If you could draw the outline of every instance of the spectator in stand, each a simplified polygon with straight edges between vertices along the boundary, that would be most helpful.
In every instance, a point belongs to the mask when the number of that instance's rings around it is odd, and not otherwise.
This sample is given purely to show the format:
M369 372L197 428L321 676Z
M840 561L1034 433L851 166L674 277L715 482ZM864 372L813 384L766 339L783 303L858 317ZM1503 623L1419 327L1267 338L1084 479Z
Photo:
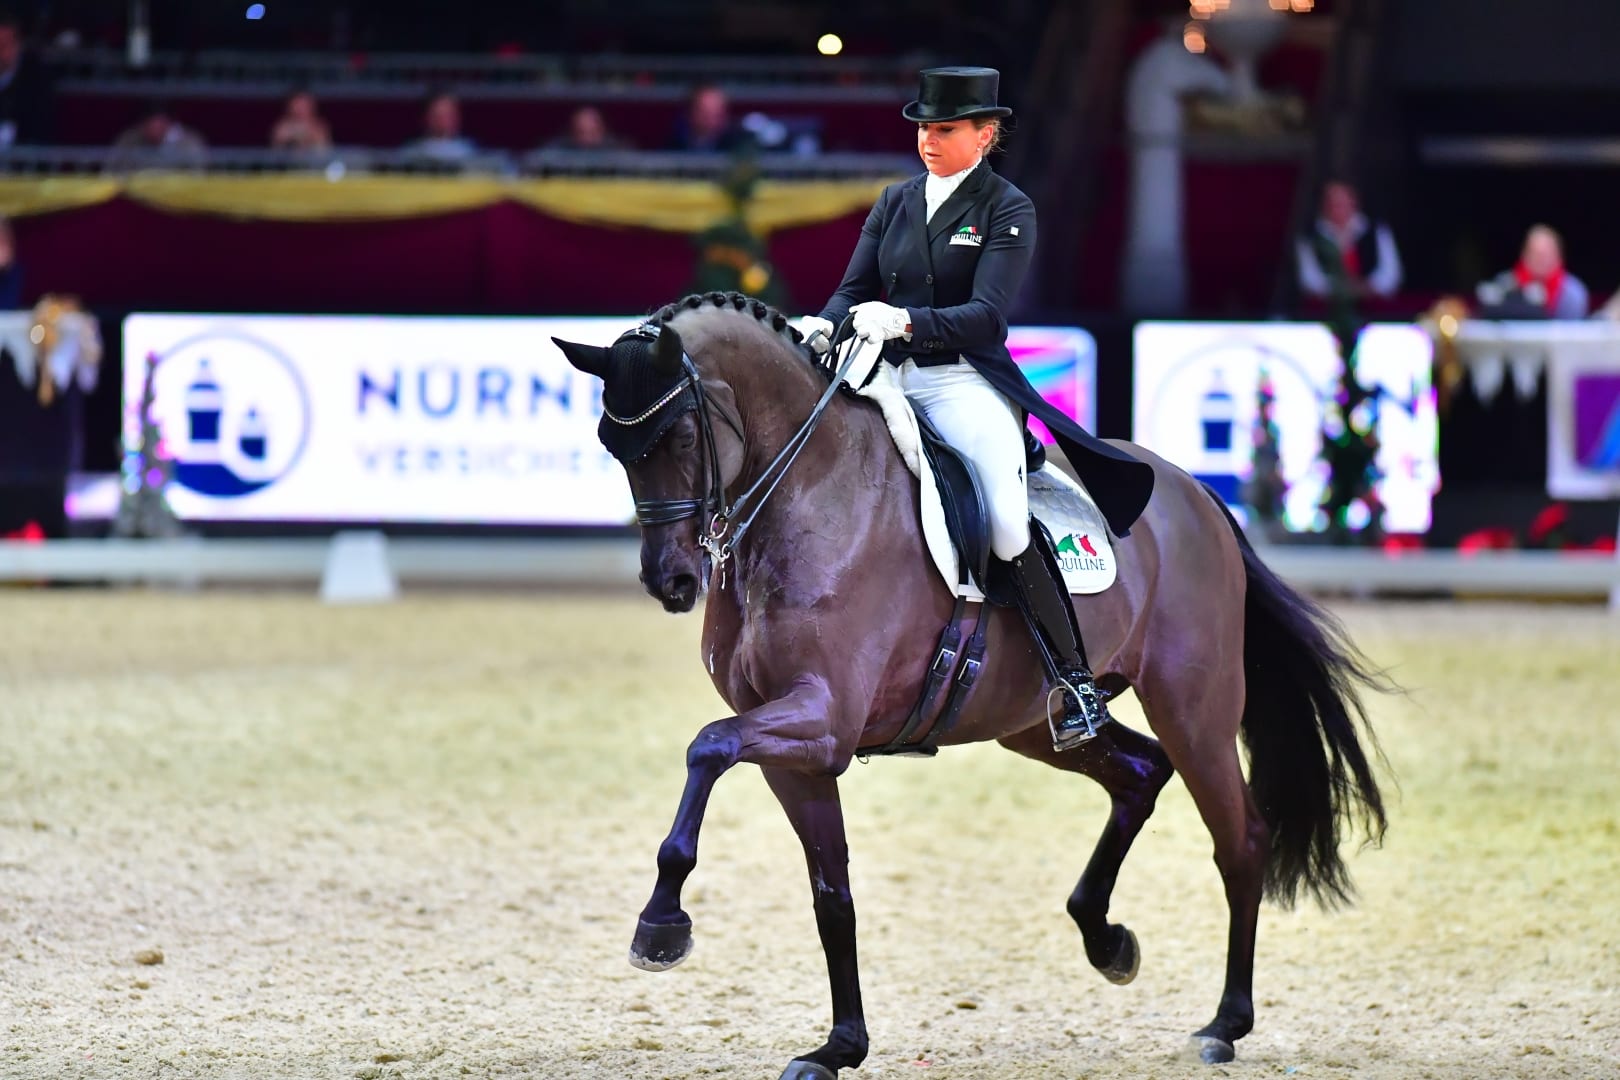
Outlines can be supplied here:
M599 109L588 105L577 108L570 117L567 131L546 143L545 149L580 151L615 151L633 149L627 141L610 132Z
M729 100L724 90L714 84L702 84L693 89L685 114L678 119L669 149L682 151L724 153L735 153L746 149L752 141L747 132L731 121Z
M140 120L122 133L113 145L107 160L107 168L115 172L141 168L199 168L206 165L208 153L206 143L198 134L177 121L163 102L151 103Z
M53 89L49 75L38 56L26 46L20 22L15 14L6 9L0 9L0 150L15 145L47 145L51 142L54 105Z
M1299 284L1306 295L1319 299L1329 299L1341 288L1356 300L1370 296L1389 297L1400 288L1403 269L1391 230L1385 223L1371 220L1361 211L1357 190L1345 180L1332 180L1324 187L1314 231L1297 242Z
M405 152L427 161L448 164L462 164L478 153L476 144L462 133L462 118L459 100L452 91L441 90L433 93L427 100L423 115L423 135L404 147Z
M15 240L9 219L0 216L0 311L20 310L24 307L21 269L16 257Z
M332 143L330 129L326 121L320 116L318 104L312 92L305 88L297 88L286 99L283 112L274 125L270 137L270 146L275 149L306 153L322 153L331 149Z
M1476 292L1485 313L1498 318L1530 318L1583 319L1589 312L1589 293L1584 283L1565 268L1561 236L1549 226L1537 223L1528 230L1517 266L1479 285Z

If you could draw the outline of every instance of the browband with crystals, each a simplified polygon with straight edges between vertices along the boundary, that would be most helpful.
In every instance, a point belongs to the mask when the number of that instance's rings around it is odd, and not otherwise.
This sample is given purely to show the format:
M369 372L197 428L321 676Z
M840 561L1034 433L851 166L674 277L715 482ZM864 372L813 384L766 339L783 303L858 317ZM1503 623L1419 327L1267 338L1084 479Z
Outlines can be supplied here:
M603 414L607 419L622 426L631 426L644 422L677 397L687 389L686 383L680 381L660 399L636 417L630 418L622 418L614 414L603 404Z

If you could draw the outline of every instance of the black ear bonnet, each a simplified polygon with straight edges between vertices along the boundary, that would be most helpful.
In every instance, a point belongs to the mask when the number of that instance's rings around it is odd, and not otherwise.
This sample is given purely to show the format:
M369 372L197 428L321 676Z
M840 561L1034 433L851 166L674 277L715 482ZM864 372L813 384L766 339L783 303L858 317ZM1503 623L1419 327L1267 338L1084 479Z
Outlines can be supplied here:
M681 416L696 409L698 404L686 370L661 370L655 355L661 328L646 322L622 334L611 347L609 369L604 381L604 413L598 425L598 437L606 449L621 463L628 464L645 457Z

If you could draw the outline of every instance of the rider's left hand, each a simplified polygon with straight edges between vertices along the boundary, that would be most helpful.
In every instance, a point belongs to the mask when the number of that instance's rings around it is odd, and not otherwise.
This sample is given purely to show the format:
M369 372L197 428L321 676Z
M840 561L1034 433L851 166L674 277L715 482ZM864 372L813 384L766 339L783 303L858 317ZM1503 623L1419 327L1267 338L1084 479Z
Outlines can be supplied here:
M854 317L852 325L855 334L868 342L881 342L910 335L911 319L906 309L875 301L855 305L851 310Z

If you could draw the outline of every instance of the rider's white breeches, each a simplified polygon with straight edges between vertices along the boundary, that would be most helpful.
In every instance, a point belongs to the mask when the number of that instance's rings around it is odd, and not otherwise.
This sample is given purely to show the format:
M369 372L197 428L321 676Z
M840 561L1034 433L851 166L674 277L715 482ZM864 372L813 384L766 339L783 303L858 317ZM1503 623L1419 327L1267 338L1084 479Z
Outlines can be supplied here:
M1018 409L966 362L921 368L908 359L900 369L902 387L915 408L925 415L947 442L973 464L982 487L990 519L991 548L999 559L1010 560L1025 551L1030 541L1025 447Z

